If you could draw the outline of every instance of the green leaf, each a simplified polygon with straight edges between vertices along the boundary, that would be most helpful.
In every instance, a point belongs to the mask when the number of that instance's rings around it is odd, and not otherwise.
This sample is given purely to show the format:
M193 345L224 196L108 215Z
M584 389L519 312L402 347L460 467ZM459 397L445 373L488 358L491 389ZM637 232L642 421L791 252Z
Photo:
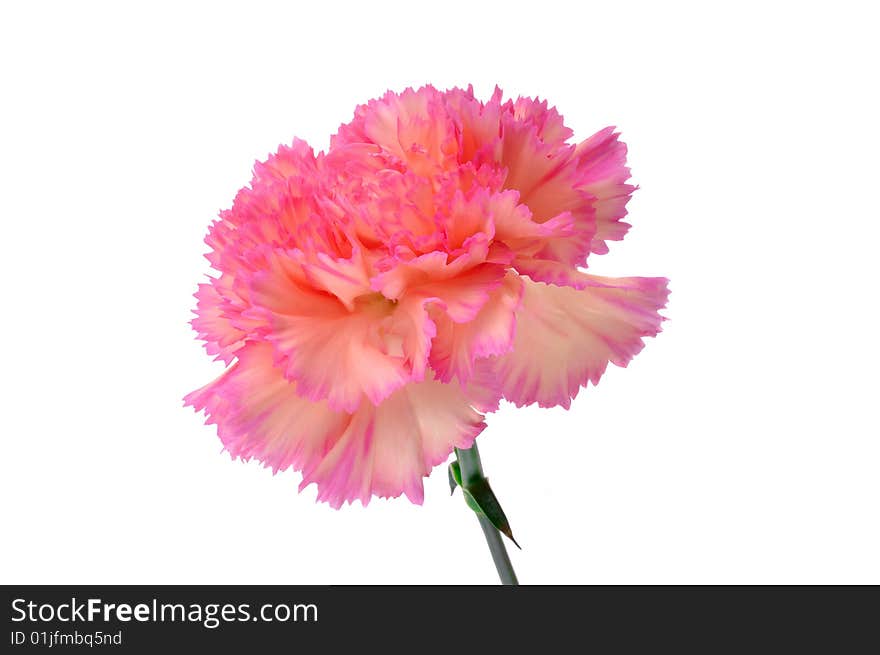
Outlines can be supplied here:
M467 485L461 485L463 490L466 502L470 508L476 512L484 515L491 522L493 526L510 539L517 547L521 548L514 538L508 521L496 497L489 484L487 479L482 478L472 481Z
M453 460L448 467L448 473L451 495L453 494L457 486L461 486L461 475L459 462L457 460Z

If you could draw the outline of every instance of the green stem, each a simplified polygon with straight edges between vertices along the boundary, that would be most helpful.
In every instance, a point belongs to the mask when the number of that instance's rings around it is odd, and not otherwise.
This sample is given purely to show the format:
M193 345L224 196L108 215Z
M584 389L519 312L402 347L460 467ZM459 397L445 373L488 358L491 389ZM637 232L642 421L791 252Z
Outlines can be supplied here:
M500 533L483 514L477 512L477 517L484 534L497 571L503 585L519 585ZM462 483L465 487L471 482L484 479L480 457L475 441L473 446L468 450L455 449L461 472Z

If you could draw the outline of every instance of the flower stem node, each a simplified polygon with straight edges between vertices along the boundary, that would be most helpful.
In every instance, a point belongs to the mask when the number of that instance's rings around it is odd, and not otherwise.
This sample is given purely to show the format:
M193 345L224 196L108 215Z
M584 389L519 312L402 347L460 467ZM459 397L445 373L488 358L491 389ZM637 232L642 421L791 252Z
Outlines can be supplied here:
M461 466L457 458L448 466L448 471L450 487L453 495L456 487L461 487L465 501L469 508L478 514L486 517L496 529L506 536L520 549L521 548L514 537L508 520L498 500L490 486L488 479L481 475L471 477L465 485L462 481Z

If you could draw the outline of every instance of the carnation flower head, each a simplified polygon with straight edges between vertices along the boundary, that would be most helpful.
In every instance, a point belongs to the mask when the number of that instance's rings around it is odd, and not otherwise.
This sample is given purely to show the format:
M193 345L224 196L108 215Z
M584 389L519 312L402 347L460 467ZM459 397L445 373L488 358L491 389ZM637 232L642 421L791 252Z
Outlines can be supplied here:
M668 292L665 278L608 278L585 273L588 256L607 252L607 241L621 239L629 226L622 221L633 186L627 184L626 147L610 127L575 145L558 111L531 97L504 101L498 88L486 103L476 99L471 88L440 91L428 86L385 95L357 108L353 120L339 129L326 153L317 154L300 139L255 166L253 180L209 228L209 261L219 274L198 287L194 326L209 352L230 365L221 377L187 396L186 403L206 413L232 457L254 458L277 471L292 467L302 473L301 489L315 482L319 498L335 507L359 499L365 506L373 495L423 501L423 478L454 449L469 448L502 398L519 405L568 406L582 386L599 381L609 362L624 367L659 330Z

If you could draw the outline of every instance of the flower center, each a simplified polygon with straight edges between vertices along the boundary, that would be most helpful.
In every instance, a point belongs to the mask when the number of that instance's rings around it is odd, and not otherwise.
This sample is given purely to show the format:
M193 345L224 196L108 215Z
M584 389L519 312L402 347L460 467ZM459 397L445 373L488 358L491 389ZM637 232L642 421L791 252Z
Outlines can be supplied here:
M355 311L384 314L390 312L397 303L397 301L387 298L379 292L374 292L359 296L354 299Z

